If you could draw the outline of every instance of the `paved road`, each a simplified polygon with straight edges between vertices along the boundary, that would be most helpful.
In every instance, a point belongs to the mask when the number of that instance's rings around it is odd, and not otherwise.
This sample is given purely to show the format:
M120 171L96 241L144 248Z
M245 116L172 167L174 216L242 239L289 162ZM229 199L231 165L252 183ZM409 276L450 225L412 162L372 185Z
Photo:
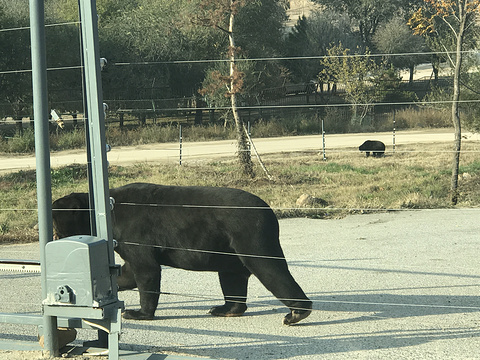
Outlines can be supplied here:
M163 269L162 291L170 293L162 296L154 321L123 321L122 349L206 357L214 359L264 360L285 359L295 360L408 359L480 359L480 271L478 265L478 250L480 246L480 209L409 211L350 216L339 220L280 219L281 241L292 273L314 302L314 313L297 326L287 327L280 324L287 309L277 300L253 277L249 285L249 308L242 318L216 318L206 315L210 306L221 303L221 293L216 274L184 271L170 268ZM0 273L0 313L13 311L36 313L40 312L39 275ZM38 258L38 244L0 246L0 257L23 258ZM34 341L35 329L0 324L0 339L8 337ZM132 291L120 293L128 308L138 308L138 293ZM80 330L79 339L92 339L95 335L91 330Z
M175 143L158 143L141 146L131 147L115 147L107 156L111 165L124 165L141 162L155 163L168 161L179 163L179 145ZM259 154L300 151L319 151L322 147L322 135L302 136L254 139L255 145ZM203 160L207 160L224 157L232 157L236 151L236 142L231 140L224 141L194 142L183 142L182 156L183 162L193 162ZM371 139L381 140L388 145L387 152L391 147L393 138L392 133L363 133L359 134L344 134L326 135L326 147L328 152L348 148L357 148L364 140ZM400 131L396 133L395 139L396 145L403 145L415 143L442 142L453 141L453 130L443 130L413 131ZM35 169L35 158L31 156L15 155L2 155L0 159L0 173L31 169ZM85 151L72 151L52 152L51 157L51 166L56 167L68 165L74 163L86 163L86 155ZM476 134L464 133L465 141L480 141L480 136Z

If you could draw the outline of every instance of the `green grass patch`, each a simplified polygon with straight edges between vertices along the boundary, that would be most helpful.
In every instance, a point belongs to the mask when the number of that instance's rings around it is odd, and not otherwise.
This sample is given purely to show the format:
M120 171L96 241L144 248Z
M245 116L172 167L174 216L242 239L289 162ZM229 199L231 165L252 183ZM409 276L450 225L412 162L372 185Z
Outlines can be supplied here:
M461 165L459 168L459 172L462 173L468 173L473 175L477 175L480 174L480 161L478 160L466 165Z
M255 168L257 176L252 180L243 176L235 159L183 165L169 164L152 165L141 163L130 166L110 166L109 171L109 181L111 188L134 182L148 182L171 185L189 185L222 186L244 189L261 197L275 210L279 217L307 216L317 218L339 217L351 213L377 211L392 209L423 209L452 207L449 200L451 154L436 150L443 149L444 144L419 146L417 151L410 146L405 154L399 146L397 153L381 158L365 158L360 154L330 153L326 162L317 153L305 154L274 154L262 157L274 180L268 180L259 166ZM34 226L37 222L35 172L30 170L0 176L0 242L34 241L37 235ZM480 203L480 164L474 145L465 144L461 159L461 167L459 181L459 207L478 207ZM86 168L83 164L52 169L52 198L56 199L72 192L83 192L88 189ZM298 207L295 202L304 193L324 200L327 204Z

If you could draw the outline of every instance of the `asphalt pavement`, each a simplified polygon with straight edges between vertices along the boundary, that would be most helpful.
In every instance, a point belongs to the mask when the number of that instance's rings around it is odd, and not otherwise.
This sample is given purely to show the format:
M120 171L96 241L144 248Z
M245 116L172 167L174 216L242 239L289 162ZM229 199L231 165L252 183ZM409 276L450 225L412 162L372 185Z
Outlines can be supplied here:
M248 309L244 316L235 318L216 318L207 314L210 307L221 303L221 292L216 274L165 268L162 273L162 294L155 321L123 321L120 347L124 350L205 357L218 359L480 359L480 273L478 262L480 239L480 209L450 209L446 210L411 210L348 216L342 219L321 220L300 218L280 220L281 242L292 273L314 304L314 313L296 326L283 326L282 319L288 310L253 277L249 285ZM0 273L0 312L40 313L40 279L38 274ZM38 258L38 244L6 245L0 247L0 258ZM37 330L27 326L0 324L0 339L35 340ZM129 308L138 308L138 292L128 291L119 295ZM92 330L80 329L77 343L96 336Z

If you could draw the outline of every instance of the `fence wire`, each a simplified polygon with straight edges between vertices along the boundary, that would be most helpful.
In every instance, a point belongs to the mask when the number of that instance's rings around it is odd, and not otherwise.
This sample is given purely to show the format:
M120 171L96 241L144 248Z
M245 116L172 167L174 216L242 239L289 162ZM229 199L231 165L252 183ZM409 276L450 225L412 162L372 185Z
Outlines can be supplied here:
M341 211L364 212L395 211L419 211L419 209L347 208L330 207L326 208L312 207L246 207L224 206L190 205L142 204L134 203L120 203L116 205L135 206L197 208L232 209L274 210L283 211L291 210L314 211ZM415 308L435 308L470 311L480 311L480 306L467 306L423 304L392 303L331 300L321 300L316 299L312 300L316 307L312 311L322 311L321 304L339 304L385 306ZM164 64L186 64L227 62L227 59L200 59L198 60L181 60L146 62L136 62L117 61L110 65L120 67L133 66L148 66ZM124 242L123 244L133 246L148 246L165 249L207 253L232 256L285 260L283 257L276 257L260 256L252 254L242 254L195 249L181 248L157 245L148 245L131 242ZM239 110L284 109L288 108L297 109L307 108L342 107L352 106L349 104L294 104L286 105L239 106ZM330 56L303 56L301 57L262 57L247 59L237 59L238 62L280 61L287 60L301 61L306 60L321 60ZM408 52L392 54L345 55L333 56L337 58L352 57L416 56L453 54L454 52ZM221 298L204 294L168 292L157 292L157 294L168 296L176 296L191 299L222 301L223 297ZM369 104L358 104L359 106L386 105L434 105L451 104L453 101L424 101L421 102L385 103ZM30 73L31 69L5 70L0 69L0 75ZM455 151L431 151L427 150L417 151L405 150L396 150L401 153L452 153ZM58 71L74 69L82 69L81 64L76 66L54 67L48 69L48 71ZM0 33L29 30L29 27L13 27L6 29L0 29ZM16 300L11 302L4 302L4 304L39 305L35 302L21 301ZM49 24L48 27L78 25L80 22L66 22L55 24ZM6 251L2 250L2 254L25 256L25 252L10 250ZM165 111L191 111L192 108L177 107L161 109ZM37 211L37 209L19 208L7 208L0 211ZM271 306L271 304L256 300L246 302L248 303L261 306ZM480 99L461 100L460 103L479 103ZM348 153L353 151L347 150L327 149L328 152L339 152ZM461 152L478 153L480 150L463 150ZM197 110L212 110L208 106L194 109ZM277 299L286 301L305 300L303 299ZM227 107L219 107L218 110L227 110ZM72 211L72 209L55 209L66 211ZM479 211L473 208L462 210ZM473 51L464 51L463 53L473 53ZM11 120L16 123L22 120ZM426 211L435 209L421 209ZM0 279L4 278L0 272ZM471 286L480 286L479 283ZM136 101L134 100L122 100L126 101Z

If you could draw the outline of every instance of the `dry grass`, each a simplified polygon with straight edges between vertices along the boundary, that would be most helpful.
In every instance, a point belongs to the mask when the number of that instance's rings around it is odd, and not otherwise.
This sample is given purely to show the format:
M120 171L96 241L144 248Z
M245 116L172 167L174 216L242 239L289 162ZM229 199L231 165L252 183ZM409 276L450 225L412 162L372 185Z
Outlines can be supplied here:
M450 109L436 109L428 107L422 107L418 108L408 108L397 110L395 116L397 129L418 128L418 127L425 128L439 128L451 126L451 116Z
M258 195L273 207L279 216L335 217L357 212L384 211L390 209L423 209L452 207L449 201L451 154L451 144L432 144L403 147L399 146L395 153L387 153L384 158L366 158L355 149L327 153L327 161L323 161L320 153L292 153L263 156L265 163L274 180L268 180L259 166L255 169L258 176L253 180L242 177L234 160L207 162L201 164L180 166L172 164L156 165L139 164L127 167L111 167L109 180L112 187L138 181L162 184L224 186L244 189ZM33 228L36 223L36 198L34 172L22 172L0 177L0 242L35 241L36 233ZM475 207L480 205L480 145L464 143L461 160L458 207ZM74 191L86 191L87 187L85 168L76 166L53 170L52 175L54 199ZM296 205L296 201L303 193L325 200L328 205L315 205L304 208Z

